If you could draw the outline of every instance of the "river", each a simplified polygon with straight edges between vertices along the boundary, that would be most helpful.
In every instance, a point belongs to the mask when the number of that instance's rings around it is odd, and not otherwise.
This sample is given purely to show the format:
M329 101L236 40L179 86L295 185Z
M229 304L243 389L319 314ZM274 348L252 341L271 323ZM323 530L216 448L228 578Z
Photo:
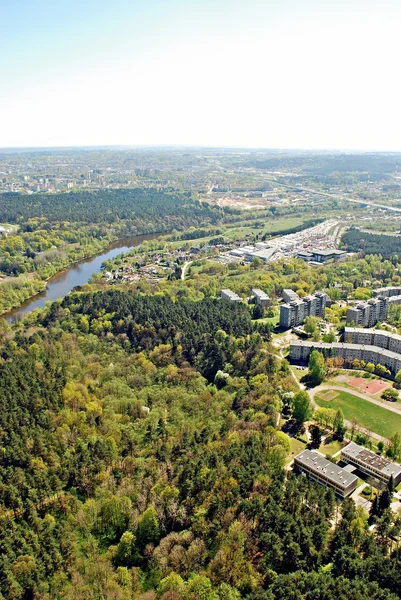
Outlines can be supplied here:
M10 324L32 310L43 307L47 301L54 301L68 294L74 287L88 283L94 273L99 272L103 262L140 245L143 241L157 238L161 234L148 234L133 237L125 238L112 243L103 253L80 261L65 269L53 276L48 282L46 290L32 297L24 302L21 306L1 315Z

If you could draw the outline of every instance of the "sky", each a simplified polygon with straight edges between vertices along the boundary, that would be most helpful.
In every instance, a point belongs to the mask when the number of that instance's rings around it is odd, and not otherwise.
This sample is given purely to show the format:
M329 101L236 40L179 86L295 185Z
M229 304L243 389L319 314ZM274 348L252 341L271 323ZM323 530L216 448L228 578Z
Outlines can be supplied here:
M117 0L0 0L0 147L118 145L178 145L263 148L340 149L401 151L399 36L401 17L401 0Z

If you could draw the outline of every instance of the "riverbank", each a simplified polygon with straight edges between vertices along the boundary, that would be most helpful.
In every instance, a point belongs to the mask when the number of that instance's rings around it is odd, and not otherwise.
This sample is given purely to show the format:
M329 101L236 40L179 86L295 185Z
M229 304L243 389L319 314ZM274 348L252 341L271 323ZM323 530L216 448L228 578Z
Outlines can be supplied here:
M85 256L65 266L45 280L35 280L45 283L43 291L38 291L17 304L13 307L2 312L1 317L5 319L8 323L12 323L22 317L36 308L42 308L47 301L54 301L68 294L74 287L88 283L93 274L99 271L103 262L140 245L143 241L155 239L164 234L158 233L151 233L119 239L107 243L98 253Z

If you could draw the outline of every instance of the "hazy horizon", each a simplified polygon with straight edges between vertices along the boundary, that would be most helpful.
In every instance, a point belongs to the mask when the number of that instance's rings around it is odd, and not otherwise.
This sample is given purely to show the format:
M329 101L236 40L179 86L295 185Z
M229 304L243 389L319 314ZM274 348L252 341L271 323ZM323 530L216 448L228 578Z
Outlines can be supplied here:
M203 147L308 151L401 152L401 128L398 117L398 24L401 18L401 4L396 0L385 0L379 5L372 0L340 0L334 5L330 0L250 0L246 4L237 0L195 0L189 4L183 0L116 0L112 5L106 0L80 2L62 0L50 5L44 0L5 0L0 25L0 50L7 59L0 68L0 113L3 119L0 141L1 149L132 146L137 147Z

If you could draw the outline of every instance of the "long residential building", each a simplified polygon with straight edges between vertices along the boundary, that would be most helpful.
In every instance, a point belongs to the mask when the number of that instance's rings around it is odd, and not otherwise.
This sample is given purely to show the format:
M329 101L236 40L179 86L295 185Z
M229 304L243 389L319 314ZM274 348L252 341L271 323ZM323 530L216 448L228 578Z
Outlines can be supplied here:
M384 287L373 290L373 293L374 297L380 297L378 296L388 297L401 296L401 287Z
M355 359L363 361L366 363L380 364L387 368L394 376L401 368L401 355L392 351L377 346L338 342L331 343L300 341L295 341L290 343L290 352L289 356L290 360L302 362L308 362L311 351L314 349L322 353L326 358L337 357L341 358L351 366Z
M398 296L390 296L388 299L389 307L392 305L397 305L401 304L401 295L396 295Z
M296 292L291 289L283 289L282 296L285 303L289 303L294 301L298 301L300 298Z
M242 301L241 297L236 294L236 293L229 289L224 289L222 290L221 291L221 298L228 301L233 302L242 302Z
M318 454L309 450L305 450L294 458L294 470L298 472L303 472L310 478L325 486L333 489L337 495L343 498L347 497L354 492L357 486L358 478L346 469L342 468Z
M401 335L396 334L381 330L361 328L345 327L343 338L346 343L369 345L375 346L389 350L396 353L401 354Z
M296 327L302 324L307 316L316 316L324 318L327 298L327 295L323 292L318 291L311 295L287 303L280 305L280 327L284 329L288 329L292 327ZM285 292L289 291L284 289L283 293L283 297Z
M373 298L365 302L361 302L352 307L348 307L346 319L347 324L361 325L363 327L373 327L377 322L384 321L387 317L389 299L386 297L381 297Z
M388 484L392 476L395 487L401 482L401 465L391 461L387 457L380 456L369 450L351 441L347 446L342 449L341 454L341 459L344 463L352 465L358 468L361 472L374 477Z
M268 308L270 305L270 297L263 291L257 288L253 289L252 288L252 293L255 298L255 300L256 304L260 304L263 308Z

